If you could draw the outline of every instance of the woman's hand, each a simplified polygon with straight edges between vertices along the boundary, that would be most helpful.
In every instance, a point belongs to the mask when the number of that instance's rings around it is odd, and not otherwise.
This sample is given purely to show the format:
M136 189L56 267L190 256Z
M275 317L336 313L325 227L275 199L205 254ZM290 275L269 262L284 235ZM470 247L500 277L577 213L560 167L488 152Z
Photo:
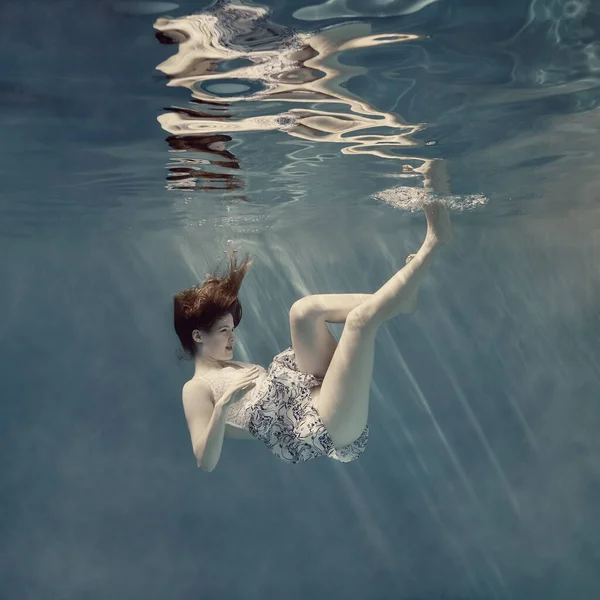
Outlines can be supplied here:
M217 401L217 405L221 406L225 406L232 401L238 398L241 392L245 392L256 384L254 381L260 374L260 367L255 366L246 371L231 384L225 391L222 397Z

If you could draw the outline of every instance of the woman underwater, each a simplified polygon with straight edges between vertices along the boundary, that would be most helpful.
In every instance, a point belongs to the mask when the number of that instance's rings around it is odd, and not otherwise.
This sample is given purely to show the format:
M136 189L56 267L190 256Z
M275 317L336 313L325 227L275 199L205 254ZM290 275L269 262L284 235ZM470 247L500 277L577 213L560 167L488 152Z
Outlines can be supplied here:
M183 386L182 399L197 465L205 471L213 471L219 460L225 436L261 440L276 455L286 462L295 463L323 456L346 462L356 459L364 452L368 439L369 394L374 362L375 336L380 325L400 314L408 314L416 309L417 295L428 267L441 248L452 239L452 229L445 203L433 194L432 201L424 205L427 227L426 237L418 252L408 257L405 266L373 294L322 294L303 297L292 305L289 315L292 346L274 357L267 371L261 366L231 360L235 341L234 330L242 318L242 307L237 297L244 277L252 262L247 258L238 264L233 252L229 256L229 272L224 278L208 277L203 284L180 292L174 298L174 326L184 351L195 362L194 376ZM424 169L426 189L441 194L449 193L444 161L427 161ZM326 322L345 323L339 344L328 330Z

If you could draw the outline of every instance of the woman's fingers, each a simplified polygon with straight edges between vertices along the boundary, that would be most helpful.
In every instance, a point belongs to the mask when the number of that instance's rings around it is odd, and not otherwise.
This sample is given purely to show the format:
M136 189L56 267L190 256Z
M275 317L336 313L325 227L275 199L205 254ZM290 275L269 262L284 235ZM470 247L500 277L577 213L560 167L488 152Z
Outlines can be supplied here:
M246 383L250 382L257 377L259 371L259 367L254 367L251 369L241 377L240 381L245 385Z
M258 376L258 368L254 369L250 371L245 375L243 380L245 384L253 382Z
M238 379L240 386L244 386L251 382L258 377L259 371L259 367L253 367L247 371Z

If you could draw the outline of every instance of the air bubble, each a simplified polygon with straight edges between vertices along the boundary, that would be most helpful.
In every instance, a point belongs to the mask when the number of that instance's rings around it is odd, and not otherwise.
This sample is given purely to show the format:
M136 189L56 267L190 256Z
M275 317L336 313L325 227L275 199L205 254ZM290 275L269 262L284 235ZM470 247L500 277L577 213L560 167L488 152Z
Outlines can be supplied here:
M449 210L458 211L464 211L473 210L488 203L488 198L482 194L464 195L443 195L420 188L416 188L404 186L399 186L375 194L370 197L381 201L394 208L411 212L422 210L424 206L438 200L443 200Z

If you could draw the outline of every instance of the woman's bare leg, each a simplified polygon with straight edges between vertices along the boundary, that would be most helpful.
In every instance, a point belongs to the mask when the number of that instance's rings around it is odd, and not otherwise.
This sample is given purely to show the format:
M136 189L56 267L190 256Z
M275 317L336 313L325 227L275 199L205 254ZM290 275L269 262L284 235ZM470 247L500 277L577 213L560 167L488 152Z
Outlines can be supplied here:
M297 301L292 305L289 316L291 340L299 370L320 377L324 377L337 346L337 341L328 328L327 322L335 323L344 322L350 312L372 295L370 294L320 294L306 296Z
M322 377L326 374L337 346L337 341L329 330L327 323L344 323L350 312L370 298L373 294L362 294L320 294L306 296L295 302L290 311L290 327L291 339L299 370ZM409 314L416 311L419 287L417 285L412 293L408 295L404 304L399 305L399 311L403 314ZM412 254L406 260L407 264L416 254Z
M381 288L348 314L344 329L327 371L319 394L315 399L315 407L329 432L336 447L341 447L355 441L363 431L368 419L369 395L374 359L375 336L379 325L405 311L407 302L413 299L427 272L427 268L437 254L441 246L450 241L452 234L449 217L444 202L435 202L424 208L428 225L427 236L422 246L409 262Z

